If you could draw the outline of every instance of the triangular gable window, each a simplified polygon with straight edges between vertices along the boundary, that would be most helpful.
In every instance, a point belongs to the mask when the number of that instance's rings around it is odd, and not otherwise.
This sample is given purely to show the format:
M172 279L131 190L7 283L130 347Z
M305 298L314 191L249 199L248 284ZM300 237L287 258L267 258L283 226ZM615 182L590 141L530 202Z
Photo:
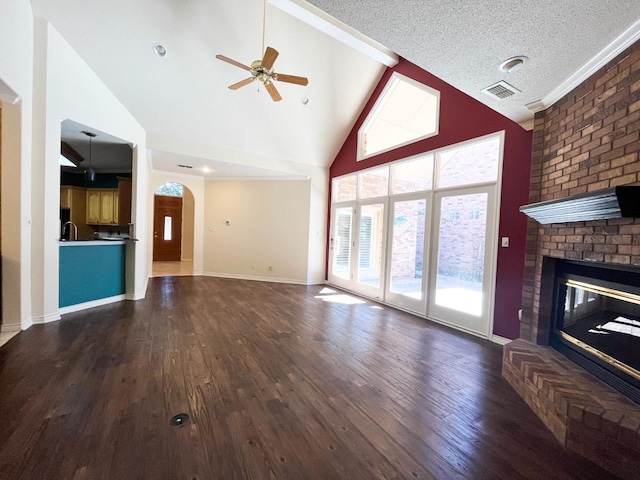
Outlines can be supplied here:
M434 89L398 73L394 73L360 129L358 135L358 161L438 134L439 104L440 92Z

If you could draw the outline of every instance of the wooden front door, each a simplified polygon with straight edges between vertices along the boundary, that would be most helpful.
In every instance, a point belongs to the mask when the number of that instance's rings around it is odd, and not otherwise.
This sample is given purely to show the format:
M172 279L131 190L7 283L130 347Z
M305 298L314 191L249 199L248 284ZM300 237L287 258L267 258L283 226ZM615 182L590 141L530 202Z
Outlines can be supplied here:
M181 261L181 237L182 215L182 198L169 196L155 195L154 200L154 236L153 261Z

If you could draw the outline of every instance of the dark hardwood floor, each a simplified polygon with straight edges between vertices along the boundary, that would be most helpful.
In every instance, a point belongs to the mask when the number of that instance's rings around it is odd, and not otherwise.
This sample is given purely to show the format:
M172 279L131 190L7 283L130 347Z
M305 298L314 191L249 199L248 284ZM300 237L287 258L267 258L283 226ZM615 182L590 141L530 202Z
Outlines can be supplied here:
M151 278L146 300L118 303L68 315L60 322L29 328L0 349L0 479L68 480L131 479L415 479L606 479L614 477L561 447L501 376L501 347L375 303L339 304L344 293L319 294L323 288L200 277ZM185 412L191 419L179 427L168 424L173 415Z

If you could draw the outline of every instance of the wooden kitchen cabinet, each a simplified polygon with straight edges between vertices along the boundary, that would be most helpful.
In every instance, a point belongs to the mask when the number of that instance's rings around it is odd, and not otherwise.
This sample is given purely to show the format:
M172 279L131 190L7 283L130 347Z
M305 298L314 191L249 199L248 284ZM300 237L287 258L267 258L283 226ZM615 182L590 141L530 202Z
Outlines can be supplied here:
M115 191L113 195L113 220L115 224L119 225L119 191Z
M100 224L100 191L98 190L88 189L86 193L86 213L87 211L86 220L87 224Z
M118 197L116 201L117 222L121 225L126 225L131 222L132 187L132 182L131 178L123 177L118 177Z
M86 199L87 207L87 211L86 220L87 224L98 225L118 225L118 193L117 189L87 189Z
M89 238L93 232L92 228L88 227L86 220L87 216L87 193L85 188L73 186L61 186L60 191L60 204L61 208L68 208L70 211L70 219L78 228L78 238Z
M114 224L114 191L100 191L100 224Z
M60 208L71 208L71 187L62 186L60 189Z

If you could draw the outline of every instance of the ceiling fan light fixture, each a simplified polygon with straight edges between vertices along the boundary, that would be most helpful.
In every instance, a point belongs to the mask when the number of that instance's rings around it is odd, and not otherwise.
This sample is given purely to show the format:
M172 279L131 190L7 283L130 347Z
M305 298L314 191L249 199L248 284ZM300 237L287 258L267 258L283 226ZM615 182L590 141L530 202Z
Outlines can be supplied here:
M153 45L153 47L154 53L160 57L164 57L166 55L167 51L167 49L161 44L157 43Z
M528 61L528 57L524 56L516 56L508 59L501 63L499 67L499 70L506 73L513 73L518 70Z

